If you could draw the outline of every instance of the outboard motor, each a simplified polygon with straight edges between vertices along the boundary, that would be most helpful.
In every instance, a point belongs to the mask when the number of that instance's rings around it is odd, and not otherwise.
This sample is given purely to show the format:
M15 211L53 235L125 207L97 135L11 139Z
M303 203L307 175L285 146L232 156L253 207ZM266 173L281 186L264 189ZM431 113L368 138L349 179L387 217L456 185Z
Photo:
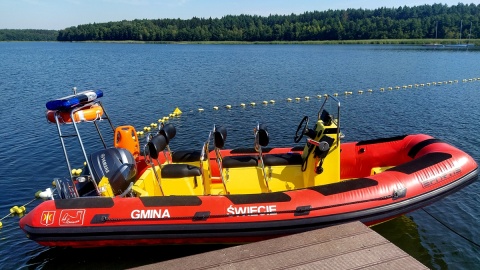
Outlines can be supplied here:
M128 150L121 148L109 148L94 153L90 155L90 163L92 167L92 173L97 181L97 183L105 176L109 182L114 195L118 195L123 193L134 179L137 171L134 157Z

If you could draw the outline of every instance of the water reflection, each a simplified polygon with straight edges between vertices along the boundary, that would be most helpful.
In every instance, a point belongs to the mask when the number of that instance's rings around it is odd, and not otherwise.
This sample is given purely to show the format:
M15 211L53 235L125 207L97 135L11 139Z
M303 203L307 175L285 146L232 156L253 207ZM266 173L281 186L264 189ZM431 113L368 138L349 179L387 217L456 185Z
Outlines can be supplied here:
M228 245L194 245L190 246L148 246L95 248L89 249L57 248L48 248L41 252L35 251L31 253L37 253L37 255L26 262L28 269L67 269L71 270L80 269L126 269L178 258L202 253L228 247Z
M430 243L428 248L423 246L420 236L419 228L411 216L403 215L392 220L370 227L375 231L419 261L431 269L447 269L448 267L441 252L435 252L439 249L432 243ZM432 257L429 250L433 250L435 255ZM393 232L399 232L397 233L391 233Z

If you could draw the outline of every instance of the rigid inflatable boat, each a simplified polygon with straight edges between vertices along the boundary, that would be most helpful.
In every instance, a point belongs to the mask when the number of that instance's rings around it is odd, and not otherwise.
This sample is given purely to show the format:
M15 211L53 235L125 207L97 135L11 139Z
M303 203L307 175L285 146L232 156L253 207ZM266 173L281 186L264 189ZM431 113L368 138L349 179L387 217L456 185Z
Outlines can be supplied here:
M168 145L177 132L173 124L166 124L147 135L144 145L140 144L138 134L132 126L114 126L99 99L104 93L96 90L95 95L87 91L77 95L94 98L80 98L76 95L48 102L47 120L56 125L70 173L70 177L54 179L54 187L47 189L39 195L45 200L20 220L20 226L29 239L46 246L92 247L103 246L218 243L245 243L358 220L367 225L373 225L425 206L461 189L477 179L477 163L468 154L441 140L423 134L409 135L356 142L341 142L340 121L340 102L330 95L324 99L313 126L309 128L309 117L305 116L299 124L294 137L295 142L305 142L304 147L269 148L268 131L263 123L256 126L252 141L256 147L249 149L223 149L227 136L227 129L217 125L210 131L203 146L191 151L172 151ZM105 148L92 153L87 153L77 125L94 123ZM65 142L70 137L78 138L85 166L79 175L73 171ZM99 127L102 122L108 124L114 135L110 148ZM63 129L73 127L73 133L66 133Z

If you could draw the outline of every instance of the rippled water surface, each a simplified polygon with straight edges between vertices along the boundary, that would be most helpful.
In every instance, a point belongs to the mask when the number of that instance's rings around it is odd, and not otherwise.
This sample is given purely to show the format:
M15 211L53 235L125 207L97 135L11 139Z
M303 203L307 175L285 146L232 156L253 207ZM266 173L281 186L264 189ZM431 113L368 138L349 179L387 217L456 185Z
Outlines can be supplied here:
M47 123L44 116L46 101L70 94L75 85L79 90L102 89L105 95L102 99L116 125L131 124L140 129L179 108L185 113L171 121L177 128L177 136L171 144L173 149L200 148L213 124L225 125L228 131L227 147L253 146L252 130L258 121L267 124L271 138L271 146L292 145L295 130L303 115L315 116L320 104L317 95L338 93L342 106L342 128L346 142L415 133L426 133L456 145L480 161L480 106L480 81L468 80L479 77L480 51L431 50L410 46L356 45L180 45L69 43L0 43L0 122L3 126L0 130L0 189L3 195L0 201L0 217L7 215L11 206L24 204L33 199L36 191L48 187L54 178L68 174L55 126ZM475 269L480 263L480 248L456 234L480 243L479 186L478 182L430 206L373 228L430 268ZM28 268L60 269L91 268L127 268L219 248L215 246L197 247L105 248L101 249L75 250L42 247L27 239L18 227L18 217L6 217L0 230L0 269ZM441 86L425 86L433 82L442 82ZM274 104L263 105L262 101L276 100ZM224 105L231 105L232 109L226 110ZM345 97L345 91L353 93ZM37 202L26 207L31 209Z

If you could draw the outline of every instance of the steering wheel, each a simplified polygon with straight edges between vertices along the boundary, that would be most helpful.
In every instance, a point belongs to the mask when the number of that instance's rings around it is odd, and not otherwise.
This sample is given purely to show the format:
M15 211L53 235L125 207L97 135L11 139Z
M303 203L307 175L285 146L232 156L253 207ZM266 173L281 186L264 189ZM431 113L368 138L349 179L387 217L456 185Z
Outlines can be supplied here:
M302 120L301 121L298 126L295 134L294 141L296 143L300 142L300 141L303 137L303 136L307 131L308 127L308 123L309 119L308 116L304 116ZM303 129L302 127L303 125ZM300 135L299 133L300 131Z

